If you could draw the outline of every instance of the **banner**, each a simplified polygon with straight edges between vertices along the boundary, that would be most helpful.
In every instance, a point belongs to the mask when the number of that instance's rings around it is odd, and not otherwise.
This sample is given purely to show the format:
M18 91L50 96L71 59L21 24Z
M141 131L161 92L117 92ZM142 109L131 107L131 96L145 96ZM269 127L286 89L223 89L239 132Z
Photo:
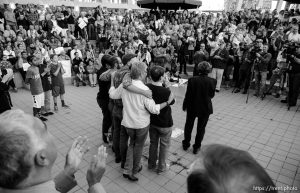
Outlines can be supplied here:
M29 70L28 69L31 65L28 63L23 63L23 70L25 71Z
M63 73L63 78L70 78L72 76L71 71L71 61L69 60L60 60L59 62L61 63L65 71L64 75Z
M265 9L270 10L272 6L272 0L264 0L263 3L262 9Z

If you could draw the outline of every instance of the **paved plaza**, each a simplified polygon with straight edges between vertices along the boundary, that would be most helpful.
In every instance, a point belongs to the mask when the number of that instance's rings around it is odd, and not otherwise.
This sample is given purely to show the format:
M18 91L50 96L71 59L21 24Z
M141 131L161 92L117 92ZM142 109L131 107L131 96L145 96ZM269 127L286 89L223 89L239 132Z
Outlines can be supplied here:
M250 94L249 102L246 105L246 95L238 94L232 94L230 90L222 90L213 98L214 113L210 118L206 130L203 145L215 143L227 145L236 148L248 151L266 170L276 184L276 186L294 186L299 189L296 191L285 191L295 193L300 191L300 108L294 107L288 112L286 105L280 103L280 99L276 99L271 96L267 96L265 100L258 99ZM191 148L187 151L182 150L181 144L186 115L182 110L182 103L185 91L185 87L172 87L176 97L176 103L172 108L172 113L174 121L174 127L169 157L170 169L167 173L159 175L148 170L147 165L149 139L147 140L143 156L143 170L136 176L140 179L137 183L130 182L122 176L120 165L114 162L114 156L110 148L107 149L109 153L105 175L101 181L108 193L152 193L156 192L161 193L182 193L187 192L186 185L187 168L196 157L192 152ZM96 101L96 96L99 88L66 86L66 94L65 99L71 109L62 109L59 101L59 112L49 118L47 122L48 128L51 133L55 138L55 142L58 148L59 153L53 171L55 175L64 168L65 156L74 139L79 135L88 137L91 149L84 158L79 170L75 175L79 185L70 192L82 193L86 191L88 187L85 176L92 155L96 153L97 148L103 143L101 133L102 113ZM12 100L15 108L19 108L29 113L32 113L31 93L28 90L20 89L18 93L11 93Z

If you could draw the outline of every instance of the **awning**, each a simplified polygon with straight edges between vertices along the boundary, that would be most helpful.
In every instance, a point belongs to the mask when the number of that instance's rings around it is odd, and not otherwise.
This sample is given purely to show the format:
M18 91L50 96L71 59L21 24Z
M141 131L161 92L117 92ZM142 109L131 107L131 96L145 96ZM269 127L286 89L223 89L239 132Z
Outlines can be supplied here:
M195 9L199 8L202 4L202 1L200 0L139 0L138 2L137 0L137 5L143 8L155 9L158 7L160 8L158 9L174 10L178 10L179 8L184 9Z
M294 4L300 4L300 0L284 0L287 2Z

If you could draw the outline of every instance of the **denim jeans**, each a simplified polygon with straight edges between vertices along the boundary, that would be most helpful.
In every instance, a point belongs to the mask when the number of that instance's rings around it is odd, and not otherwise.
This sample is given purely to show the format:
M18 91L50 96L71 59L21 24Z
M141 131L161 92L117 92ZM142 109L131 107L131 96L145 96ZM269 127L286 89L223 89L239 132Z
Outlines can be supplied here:
M123 126L121 126L120 129L120 152L121 162L121 166L124 165L125 165L126 161L128 146L128 139L129 137L125 127Z
M121 146L120 148L121 132L121 124L122 118L121 118L118 116L114 116L114 113L112 116L113 126L114 130L113 131L113 146L116 159L122 158L121 157L121 153L120 152ZM123 158L125 164L126 157L126 155L125 153L124 160ZM128 141L128 137L127 136L127 140L123 140L126 141ZM127 147L127 143L126 142L126 147ZM123 147L125 144L122 144ZM126 149L127 152L127 148Z
M154 125L150 125L149 133L150 135L150 144L149 153L148 168L153 170L156 166L157 156L158 158L158 171L165 171L166 167L166 160L168 156L168 151L170 144L171 137L172 131L172 127L162 128L163 127L158 127ZM158 145L160 141L159 154L159 158L158 155Z
M124 174L134 175L137 174L140 167L140 163L142 155L144 144L146 140L149 129L149 126L146 126L148 127L138 129L126 128L126 130L130 140L129 145L127 152L126 163L125 162Z
M254 92L258 95L261 95L264 90L265 90L267 75L267 71L265 72L256 71L254 72L255 74L255 80L256 92Z

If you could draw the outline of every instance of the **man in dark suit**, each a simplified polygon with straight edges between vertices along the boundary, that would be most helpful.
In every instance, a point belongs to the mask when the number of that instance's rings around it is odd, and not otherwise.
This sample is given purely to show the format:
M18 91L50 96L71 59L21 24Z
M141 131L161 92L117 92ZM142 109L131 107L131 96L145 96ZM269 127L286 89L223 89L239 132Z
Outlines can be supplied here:
M188 112L187 113L185 126L184 133L184 140L182 141L183 149L186 150L190 147L191 134L193 129L194 122L196 117L198 118L197 131L195 142L193 146L193 153L197 154L201 146L201 143L204 136L206 124L207 124L209 117L213 112L212 104L211 100L214 96L217 82L216 80L207 76L207 75L211 70L211 65L207 62L204 61L199 63L196 72L198 75L191 78L188 81L187 89L184 101L183 102L183 110ZM194 61L199 61L198 59Z

